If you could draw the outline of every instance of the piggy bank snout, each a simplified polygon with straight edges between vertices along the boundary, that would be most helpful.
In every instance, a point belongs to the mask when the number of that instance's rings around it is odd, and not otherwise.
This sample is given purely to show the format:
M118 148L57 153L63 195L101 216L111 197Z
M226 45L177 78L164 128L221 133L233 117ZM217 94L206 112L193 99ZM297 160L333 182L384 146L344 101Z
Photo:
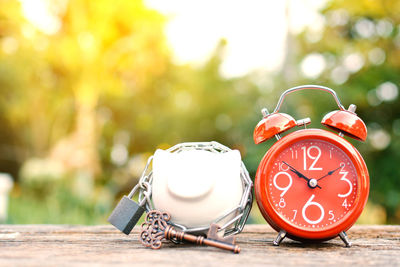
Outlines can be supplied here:
M173 175L167 178L167 185L168 193L174 197L179 198L183 200L190 201L198 200L207 196L213 189L215 185L215 181L212 176L206 175L202 175L199 173L192 173L192 174L184 176L177 175Z

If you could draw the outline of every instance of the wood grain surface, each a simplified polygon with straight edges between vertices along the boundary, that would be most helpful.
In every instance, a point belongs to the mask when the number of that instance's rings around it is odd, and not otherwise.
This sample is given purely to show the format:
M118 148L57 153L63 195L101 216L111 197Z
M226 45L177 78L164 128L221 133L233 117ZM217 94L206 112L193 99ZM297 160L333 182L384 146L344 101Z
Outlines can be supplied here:
M258 266L262 265L277 266L369 266L400 266L400 226L355 226L347 233L353 244L352 248L346 248L339 238L317 244L304 244L287 239L278 247L272 246L272 241L277 233L267 225L247 225L242 233L237 236L237 242L241 248L241 253L237 254L209 247L201 247L188 244L178 245L165 241L161 250L153 250L142 246L138 239L139 228L135 228L131 234L127 236L110 226L30 225L0 225L0 266L101 266L105 265L126 266L224 266L228 265L237 266Z

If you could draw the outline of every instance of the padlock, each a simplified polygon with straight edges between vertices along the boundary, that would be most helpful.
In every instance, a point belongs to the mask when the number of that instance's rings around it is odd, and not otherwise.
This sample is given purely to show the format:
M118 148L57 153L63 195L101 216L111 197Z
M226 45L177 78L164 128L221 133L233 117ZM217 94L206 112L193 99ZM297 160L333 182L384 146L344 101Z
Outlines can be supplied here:
M119 230L127 235L129 235L133 228L141 217L145 210L144 206L146 202L146 198L143 199L139 204L131 199L139 187L138 183L132 190L128 196L124 196L119 202L109 217L107 221L114 226Z

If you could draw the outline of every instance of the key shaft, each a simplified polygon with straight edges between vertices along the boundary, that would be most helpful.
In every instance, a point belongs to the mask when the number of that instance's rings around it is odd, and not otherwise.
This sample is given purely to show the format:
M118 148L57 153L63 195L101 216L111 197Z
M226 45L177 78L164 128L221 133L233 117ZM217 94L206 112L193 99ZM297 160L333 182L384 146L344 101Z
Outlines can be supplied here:
M238 245L234 244L227 243L211 239L206 238L202 236L198 236L175 230L175 228L169 225L165 231L164 234L165 239L170 240L174 238L179 241L188 241L192 243L195 243L199 245L204 245L211 246L222 249L231 251L235 253L240 253L240 248Z

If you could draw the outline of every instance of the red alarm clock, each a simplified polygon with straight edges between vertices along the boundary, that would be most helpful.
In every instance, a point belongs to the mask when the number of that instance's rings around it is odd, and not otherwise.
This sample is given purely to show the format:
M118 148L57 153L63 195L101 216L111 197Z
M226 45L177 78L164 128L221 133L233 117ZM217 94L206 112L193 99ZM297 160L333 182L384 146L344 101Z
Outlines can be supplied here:
M286 236L292 239L302 241L323 241L339 236L347 246L352 246L345 232L355 223L364 208L368 198L369 190L369 176L367 167L362 157L355 147L342 137L345 135L358 140L365 141L367 136L367 130L365 124L355 113L356 106L351 104L347 111L341 103L334 90L323 86L305 85L286 90L281 96L273 113L269 114L266 109L261 110L264 117L257 125L254 132L254 140L257 145L275 136L277 141L267 152L263 158L257 170L255 181L255 192L257 203L264 218L279 233L274 241L274 245L278 245ZM285 96L293 92L304 89L314 89L329 92L334 98L340 110L329 112L323 119L321 123L339 134L320 129L306 129L306 125L311 122L309 118L296 120L288 114L278 113ZM295 131L283 137L280 134L296 126L304 126L305 129Z

